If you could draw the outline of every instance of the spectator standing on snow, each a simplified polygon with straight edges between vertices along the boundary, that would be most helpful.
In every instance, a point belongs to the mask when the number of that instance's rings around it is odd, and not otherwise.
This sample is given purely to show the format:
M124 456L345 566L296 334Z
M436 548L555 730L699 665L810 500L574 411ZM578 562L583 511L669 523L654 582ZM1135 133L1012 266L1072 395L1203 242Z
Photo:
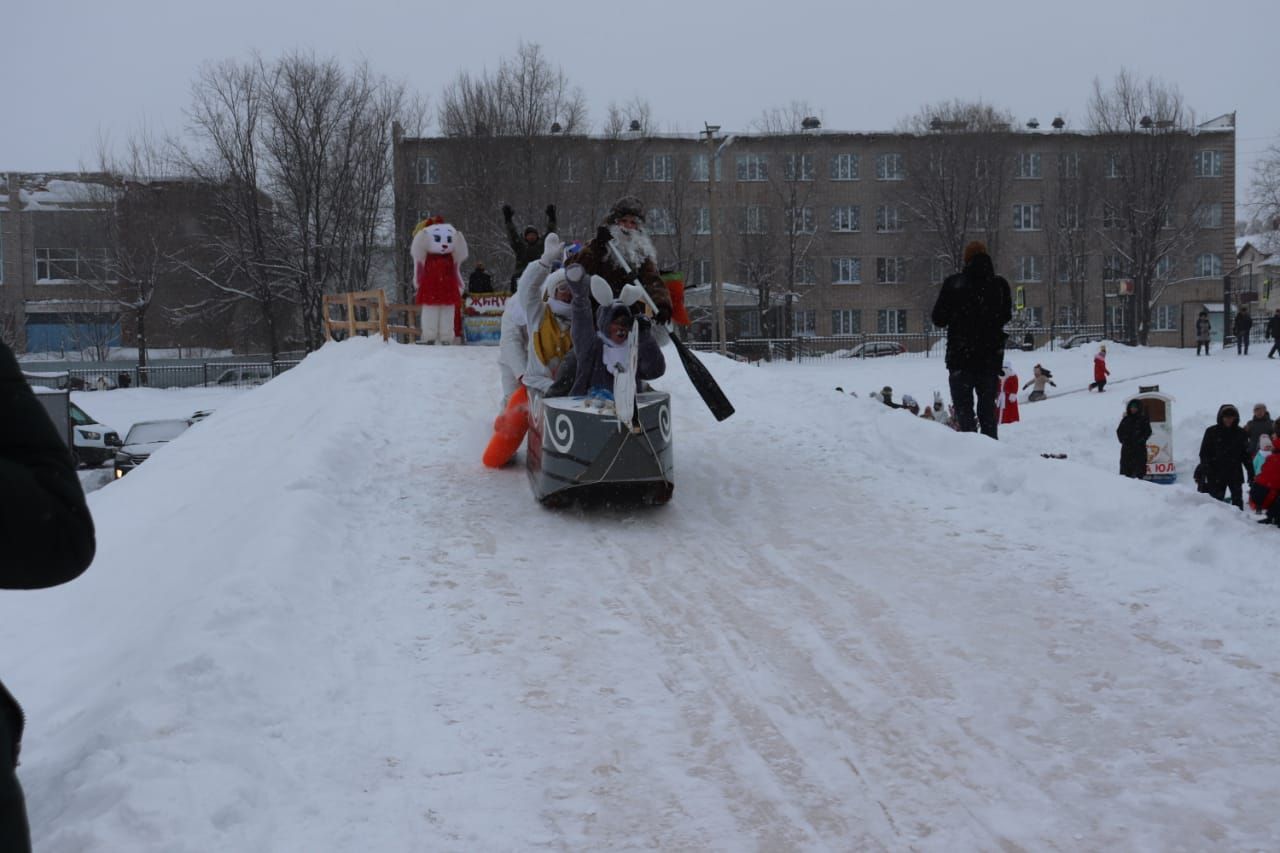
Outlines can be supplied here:
M1028 402L1034 402L1042 400L1046 398L1045 386L1050 385L1056 388L1056 383L1052 381L1052 376L1051 372L1044 368L1040 364L1036 364L1033 369L1033 378L1022 388L1034 387L1028 398Z
M1233 332L1236 338L1238 355L1248 355L1249 337L1253 322L1248 310L1247 306L1242 306L1235 317L1233 325Z
M1220 407L1215 424L1206 429L1199 452L1199 460L1204 467L1205 491L1219 500L1226 500L1226 492L1230 490L1230 503L1243 510L1242 486L1246 476L1252 480L1251 460L1248 454L1248 433L1239 424L1239 413L1234 405L1225 404Z
M1268 354L1269 359L1275 356L1280 347L1280 308L1277 308L1273 316L1268 319L1265 331L1265 337L1271 339L1273 343Z
M1091 390L1096 387L1100 393L1104 391L1109 374L1109 370L1106 365L1106 348L1103 344L1094 358L1093 364L1094 372L1094 381L1087 387Z
M1249 437L1248 453L1251 459L1258 451L1260 437L1271 435L1275 429L1275 424L1264 403L1256 403L1253 409L1253 417L1244 425Z
M469 294L488 294L493 292L492 276L487 271L483 262L477 262L473 270L468 279L467 290Z
M557 229L556 216L556 206L550 203L545 209L546 219L545 233L540 235L536 227L528 225L522 233L517 233L514 223L514 209L508 204L503 204L502 211L505 228L510 246L515 257L515 267L511 277L509 290L514 293L520 276L528 265L540 259L544 251L544 234L554 233Z
M1125 413L1116 431L1117 437L1121 445L1120 462L1120 474L1125 477L1140 478L1145 477L1147 460L1147 441L1152 433L1150 422L1139 400L1135 398L1128 402Z
M1012 318L1012 303L1008 281L996 274L985 245L977 240L966 245L963 255L964 269L944 280L931 316L934 326L948 329L946 359L952 398L960 432L979 431L993 439L998 437L997 402L1000 386L999 374L1003 361L1006 339L1004 326Z
M1250 504L1257 511L1267 513L1260 523L1280 524L1280 453L1274 450L1267 456L1253 481L1250 491ZM1280 441L1280 433L1272 437L1273 449Z
M62 584L79 576L91 563L95 549L94 528L71 454L22 376L12 352L0 342L0 448L0 589L39 589ZM23 793L15 772L24 724L23 711L9 692L0 683L0 850L27 853L31 848Z
M1200 356L1202 346L1207 357L1210 353L1209 348L1211 336L1211 325L1207 311L1203 310L1199 312L1195 325L1195 330L1197 346L1196 356Z

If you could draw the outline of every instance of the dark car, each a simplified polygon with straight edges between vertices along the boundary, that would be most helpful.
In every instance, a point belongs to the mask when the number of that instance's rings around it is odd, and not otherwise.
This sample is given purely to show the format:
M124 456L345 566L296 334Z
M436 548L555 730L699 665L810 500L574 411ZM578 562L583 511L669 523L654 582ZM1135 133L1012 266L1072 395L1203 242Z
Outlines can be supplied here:
M157 450L180 435L193 424L190 419L170 419L139 422L133 425L124 439L124 444L115 453L115 478L119 479L145 461Z
M901 355L906 352L906 347L895 341L873 341L860 344L847 351L844 357L855 358L869 358Z

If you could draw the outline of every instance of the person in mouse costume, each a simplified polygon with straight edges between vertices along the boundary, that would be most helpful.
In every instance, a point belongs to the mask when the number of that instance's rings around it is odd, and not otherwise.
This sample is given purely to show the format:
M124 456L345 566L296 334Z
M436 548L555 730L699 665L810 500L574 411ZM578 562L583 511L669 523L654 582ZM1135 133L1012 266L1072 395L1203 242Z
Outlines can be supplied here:
M450 344L461 337L461 294L465 286L459 268L468 256L467 242L462 234L438 216L421 221L415 228L410 248L415 270L415 304L421 306L420 340L425 343Z

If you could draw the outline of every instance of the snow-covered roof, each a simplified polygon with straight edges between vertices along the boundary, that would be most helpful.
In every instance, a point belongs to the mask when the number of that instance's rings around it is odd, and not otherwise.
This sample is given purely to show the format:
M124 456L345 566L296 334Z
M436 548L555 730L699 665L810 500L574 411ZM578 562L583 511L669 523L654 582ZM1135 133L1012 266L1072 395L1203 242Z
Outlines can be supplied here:
M759 289L740 284L726 282L721 285L725 306L734 308L743 307L756 307L759 303ZM685 289L685 304L690 307L710 307L712 298L712 284L707 284ZM784 305L786 300L786 292L775 292L769 295L771 303L775 305Z

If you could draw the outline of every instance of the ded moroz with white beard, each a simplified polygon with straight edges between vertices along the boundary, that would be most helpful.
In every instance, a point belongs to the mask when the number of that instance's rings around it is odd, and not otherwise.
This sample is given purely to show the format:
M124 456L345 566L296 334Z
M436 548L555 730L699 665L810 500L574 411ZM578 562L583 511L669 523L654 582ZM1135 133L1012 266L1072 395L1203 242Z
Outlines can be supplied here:
M601 277L609 284L615 297L620 296L623 286L637 279L653 301L657 312L654 318L658 324L665 324L671 316L672 302L668 289L660 277L656 251L652 241L645 230L643 206L639 199L630 196L617 200L603 223L597 230L595 238L589 242L577 256L577 263L581 264L587 274ZM629 273L618 264L610 251L611 242L634 272Z

